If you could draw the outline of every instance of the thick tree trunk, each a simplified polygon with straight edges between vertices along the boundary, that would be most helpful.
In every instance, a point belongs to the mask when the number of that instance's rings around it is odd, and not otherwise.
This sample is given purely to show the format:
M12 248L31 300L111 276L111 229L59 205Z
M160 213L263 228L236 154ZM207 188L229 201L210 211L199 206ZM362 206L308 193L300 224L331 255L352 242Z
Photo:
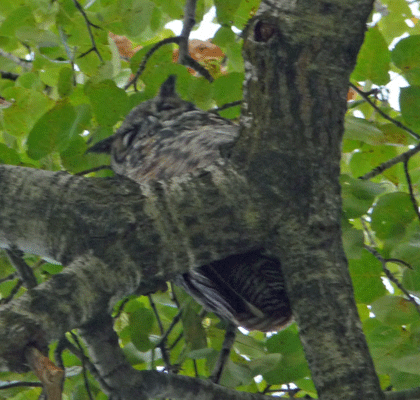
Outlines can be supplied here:
M315 384L321 399L384 399L361 327L354 301L351 282L342 245L340 228L341 210L339 171L343 125L349 76L354 66L372 4L372 0L342 1L267 1L263 2L247 31L244 46L246 73L245 91L247 102L242 119L244 129L238 144L233 153L233 160L241 165L249 181L262 197L261 205L271 212L270 224L266 229L271 232L269 248L281 261L293 310Z

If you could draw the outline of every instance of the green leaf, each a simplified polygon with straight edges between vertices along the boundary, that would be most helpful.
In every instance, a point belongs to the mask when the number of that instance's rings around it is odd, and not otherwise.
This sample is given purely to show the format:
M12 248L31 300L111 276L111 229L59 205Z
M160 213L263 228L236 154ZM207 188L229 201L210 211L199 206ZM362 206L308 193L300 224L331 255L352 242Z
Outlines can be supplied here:
M155 318L153 312L149 309L145 307L138 307L134 312L130 312L129 316L130 326L130 337L132 342L138 350L144 352L152 348L153 346L149 338L149 335L153 327L154 322Z
M15 36L23 42L29 43L37 46L41 48L44 47L58 47L60 43L60 40L53 32L35 27L27 26L23 26L15 30Z
M243 95L242 91L242 87L244 79L244 74L242 73L235 72L222 76L216 79L213 84L214 88L214 98L218 106L220 106L233 101L242 100ZM227 87L230 90L226 90Z
M420 227L417 218L414 218L411 223L407 225L406 230L406 234L399 242L395 242L390 254L392 258L400 259L404 261L409 264L412 269L416 272L420 272ZM406 273L410 269L402 265L397 263Z
M10 12L10 13L2 22L0 29L0 35L15 37L16 28L17 29L23 26L29 26L33 27L36 25L34 17L32 13L32 9L28 6L22 6Z
M420 115L419 111L420 107L420 86L408 86L400 89L400 94L399 101L402 115L404 119L408 126L414 130L420 130Z
M366 214L370 207L371 207L376 196L385 190L382 185L362 180L352 178L347 175L342 175L340 179L342 190L343 208L346 218L355 218Z
M386 194L380 197L373 209L371 216L371 226L378 238L387 239L400 237L404 235L406 227L414 218L415 214L409 194L400 192L396 192Z
M67 102L63 101L58 103L55 107L43 115L37 122L29 134L27 142L27 155L36 161L55 151L65 148L70 141L75 130L76 114L74 107Z
M73 70L69 67L64 67L60 69L58 83L57 87L60 97L64 97L69 95L72 91L73 89L73 85L74 75Z
M228 359L224 369L220 383L221 385L232 388L248 384L253 381L253 375L248 366L241 364L237 362L234 362L230 359Z
M215 0L214 3L216 7L217 21L222 25L232 25L235 18L234 18L236 10L238 9L241 2L241 0L231 0L227 1L223 0Z
M18 78L16 82L16 86L21 86L27 89L33 89L39 91L40 91L44 90L44 86L38 75L38 74L31 72L27 72L22 74L18 77Z
M296 380L309 376L310 372L306 361L301 343L296 328L290 327L291 328L279 332L267 339L267 350L271 353L279 353L283 356L277 367L276 367L267 372L263 373L264 378L268 384L279 384L293 382Z
M9 87L3 91L3 96L9 99L14 99L12 106L3 110L3 119L4 129L11 135L19 137L27 135L34 125L37 120L49 109L54 105L54 102L45 95L40 93L35 90L22 88L23 87Z
M258 9L261 0L242 0L239 6L234 15L234 24L237 28L242 30L246 25L250 18L255 14Z
M420 271L416 270L412 270L408 268L405 268L403 274L402 284L405 289L409 291L409 292L418 296L420 295ZM420 253L419 248L417 248L416 255L417 261L420 261ZM406 260L404 257L404 261Z
M172 19L182 19L183 17L185 0L154 0L154 3L160 6L161 10L165 13Z
M400 40L393 49L391 54L393 63L400 69L401 69L404 75L409 82L415 85L420 85L420 35L413 35L408 37L407 37Z
M50 275L54 275L61 272L63 270L63 266L58 264L55 264L47 263L42 265L42 270Z
M386 291L381 279L382 271L382 265L374 256L364 249L362 252L362 257L358 260L349 260L349 270L352 280L356 302L360 303L369 304L376 299L386 294Z
M18 154L15 150L10 148L4 144L0 142L0 163L12 165L17 165L20 163L20 159Z
M356 229L346 220L342 220L342 236L343 244L347 258L350 259L360 259L362 253L364 241L364 235L362 230Z
M378 85L386 85L389 81L389 73L390 53L386 42L380 30L376 27L371 27L366 33L364 42L358 55L356 66L352 74L352 79L359 81L364 81L369 80Z
M382 0L381 3L385 5L388 11L380 20L377 24L389 44L396 38L408 31L408 24L404 21L413 16L406 0Z
M155 6L151 1L146 0L136 1L123 1L122 4L126 3L127 5L121 9L121 23L123 26L126 33L130 36L137 36L146 29L149 25L151 21L152 16L152 12Z
M206 335L199 316L194 310L195 304L189 301L185 306L182 315L182 320L184 328L184 335L186 343L189 344L190 350L196 350L201 349L207 347Z
M274 353L272 354L268 354L262 357L253 359L249 363L253 376L262 375L269 372L279 365L282 361L283 357L280 353Z
M203 78L199 78L197 79L193 79L190 85L189 84L188 96L187 100L192 101L198 107L202 109L207 109L211 107L213 103L213 86L209 83L207 79Z
M110 80L106 80L98 83L87 84L85 88L86 93L91 102L93 110L99 124L107 126L112 126L122 118L128 111L128 99L127 95L123 89L118 88L114 82Z
M351 115L346 115L345 120L345 128L344 139L351 140L359 140L372 145L381 144L385 141L384 135L381 130L377 128L375 124L371 122L361 118L357 118Z
M390 374L394 369L393 364L396 358L401 356L401 352L410 351L409 334L407 331L401 330L401 326L395 326L385 325L377 318L369 318L363 322L363 328L369 347L370 352L374 359L376 370L380 373Z
M381 145L372 146L366 144L362 146L361 151L353 153L349 164L353 176L363 176L364 174L369 172L383 162L398 155L397 149L393 146L384 145L380 146ZM383 172L383 175L396 184L398 184L398 175L395 175L395 165L394 167Z
M221 26L217 31L212 41L215 44L223 49L231 45L234 40L235 36L235 35L231 28L225 26Z
M415 307L415 306L406 299L399 296L385 296L378 299L371 304L371 310L381 322L387 325L395 326L406 325L419 320L419 316Z

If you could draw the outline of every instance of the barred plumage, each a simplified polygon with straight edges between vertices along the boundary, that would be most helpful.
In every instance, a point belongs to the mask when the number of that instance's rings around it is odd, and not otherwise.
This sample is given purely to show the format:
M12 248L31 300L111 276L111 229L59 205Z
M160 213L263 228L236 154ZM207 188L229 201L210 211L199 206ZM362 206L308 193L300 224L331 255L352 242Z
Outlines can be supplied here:
M153 179L168 179L188 173L212 164L220 157L220 147L233 142L238 134L238 125L215 114L197 109L193 104L181 99L175 92L175 77L171 76L163 83L158 96L139 105L131 111L115 134L91 147L89 152L105 152L111 154L111 166L116 173L127 177L139 183L143 183ZM245 328L266 331L279 329L291 320L290 304L284 289L284 282L279 262L258 252L253 252L240 255L235 255L199 268L177 277L174 282L181 286L199 302L209 310Z
M287 325L292 319L290 304L284 288L284 281L279 262L258 252L250 252L244 254L231 256L191 271L176 278L174 282L181 286L206 308L238 325L251 330L270 331L277 330Z

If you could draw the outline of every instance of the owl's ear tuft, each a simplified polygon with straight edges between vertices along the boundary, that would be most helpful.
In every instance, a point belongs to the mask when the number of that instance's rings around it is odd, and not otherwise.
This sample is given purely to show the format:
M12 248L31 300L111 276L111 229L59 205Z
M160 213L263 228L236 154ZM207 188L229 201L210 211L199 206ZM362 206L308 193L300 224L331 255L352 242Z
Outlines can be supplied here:
M175 93L176 75L170 75L165 82L161 85L160 92L161 93L159 93L161 97L169 97L175 95Z

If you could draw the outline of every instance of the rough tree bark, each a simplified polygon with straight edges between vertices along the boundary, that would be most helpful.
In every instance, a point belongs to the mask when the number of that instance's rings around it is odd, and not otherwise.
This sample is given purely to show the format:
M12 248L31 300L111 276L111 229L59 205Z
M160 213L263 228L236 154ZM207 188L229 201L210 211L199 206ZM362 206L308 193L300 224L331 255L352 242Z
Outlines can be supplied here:
M242 119L244 131L232 157L242 168L252 186L260 193L262 200L261 207L271 212L270 225L265 227L271 234L268 247L282 262L292 307L315 384L321 399L383 399L366 344L352 293L352 286L341 241L340 219L341 213L339 166L349 75L355 64L357 54L363 40L366 21L372 6L372 1L299 1L264 1L255 19L250 25L244 44L244 57L246 61L245 97L248 101Z
M0 366L11 368L21 368L24 348L29 342L43 347L70 329L84 326L83 333L87 342L93 338L85 324L108 311L117 300L128 293L146 293L177 273L229 255L263 246L282 261L293 309L316 388L321 399L384 399L361 328L353 298L351 283L340 238L340 212L339 161L348 83L365 30L365 24L372 7L372 0L264 0L245 33L244 53L246 70L245 93L241 137L230 151L230 160L188 177L167 182L159 182L140 188L130 181L114 179L88 179L57 173L5 166L0 166L0 246L6 248L12 246L59 261L68 266L63 272L0 310ZM145 396L165 396L175 398L211 398L223 396L234 398L245 397L228 391L223 394L212 384L151 372L161 391L157 392L139 383L139 391ZM152 381L152 374L146 380L147 372L129 370L133 389L137 382ZM129 398L138 392L121 394L121 398Z

